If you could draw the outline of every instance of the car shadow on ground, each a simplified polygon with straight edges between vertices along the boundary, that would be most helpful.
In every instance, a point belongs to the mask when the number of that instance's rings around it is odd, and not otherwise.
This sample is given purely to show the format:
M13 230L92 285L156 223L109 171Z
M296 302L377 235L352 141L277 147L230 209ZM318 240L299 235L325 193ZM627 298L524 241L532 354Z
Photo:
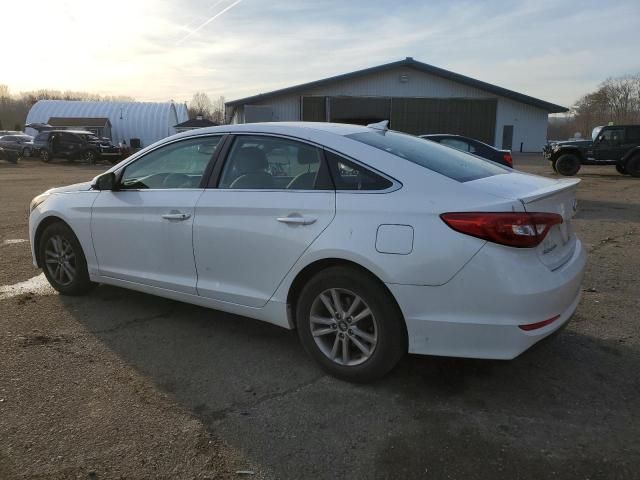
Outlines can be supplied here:
M576 219L595 220L620 221L640 223L640 204L625 202L620 202L600 200L593 200L581 199L578 203L578 210Z
M304 354L295 333L259 321L102 285L87 298L61 297L77 320L127 364L135 368L204 423L211 433L240 448L277 478L414 478L429 473L429 478L547 478L553 474L568 478L630 478L640 465L640 451L637 444L640 386L640 353L623 341L607 340L578 333L582 319L578 313L570 327L511 362L409 356L386 378L369 385L348 384L327 376Z

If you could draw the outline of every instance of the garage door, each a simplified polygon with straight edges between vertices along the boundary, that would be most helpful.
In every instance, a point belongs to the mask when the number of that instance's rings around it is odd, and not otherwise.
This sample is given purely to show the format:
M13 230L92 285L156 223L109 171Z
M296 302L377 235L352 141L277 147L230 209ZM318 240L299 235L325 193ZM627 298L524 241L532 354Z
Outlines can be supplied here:
M390 125L392 129L402 131L416 135L432 133L444 133L465 135L493 145L495 136L495 131L497 100L493 99L446 99L393 97L392 102Z
M322 96L304 96L302 99L302 121L325 122L326 120L326 97Z
M391 99L382 97L330 97L330 121L334 122L356 124L364 125L390 119Z

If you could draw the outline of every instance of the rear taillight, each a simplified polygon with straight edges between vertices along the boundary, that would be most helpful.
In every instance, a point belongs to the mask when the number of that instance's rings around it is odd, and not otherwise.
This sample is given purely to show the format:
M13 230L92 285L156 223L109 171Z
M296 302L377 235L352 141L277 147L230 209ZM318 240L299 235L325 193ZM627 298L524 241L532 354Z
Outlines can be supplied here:
M451 228L459 232L499 244L521 248L527 248L534 247L541 243L552 227L563 222L562 218L559 214L549 213L505 212L457 212L455 213L446 213L441 215L442 220Z
M513 167L513 161L512 156L509 152L503 154L503 159L509 166Z

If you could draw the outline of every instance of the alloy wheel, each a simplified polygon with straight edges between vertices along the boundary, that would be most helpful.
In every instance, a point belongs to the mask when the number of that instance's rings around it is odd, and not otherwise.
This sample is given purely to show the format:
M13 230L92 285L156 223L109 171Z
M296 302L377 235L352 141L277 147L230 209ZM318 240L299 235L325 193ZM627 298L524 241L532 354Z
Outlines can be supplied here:
M45 250L45 264L51 278L56 281L59 285L64 286L70 285L74 280L76 276L76 257L72 246L69 241L60 235L54 235L48 239Z
M368 305L360 296L346 289L334 288L323 291L313 302L309 319L312 335L316 344L325 356L335 363L346 366L353 366L361 364L368 360L374 353L378 339L378 328L376 319Z

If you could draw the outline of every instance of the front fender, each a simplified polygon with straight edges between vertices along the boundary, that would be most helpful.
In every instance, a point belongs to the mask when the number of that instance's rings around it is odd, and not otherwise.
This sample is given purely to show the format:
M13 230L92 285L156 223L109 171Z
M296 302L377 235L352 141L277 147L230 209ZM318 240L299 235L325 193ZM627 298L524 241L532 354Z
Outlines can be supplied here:
M81 244L87 263L90 274L97 273L97 259L93 248L91 236L91 216L92 206L99 192L88 190L53 194L31 212L29 216L29 236L33 261L37 267L36 242L36 236L38 229L47 219L58 218L63 221L71 228Z

